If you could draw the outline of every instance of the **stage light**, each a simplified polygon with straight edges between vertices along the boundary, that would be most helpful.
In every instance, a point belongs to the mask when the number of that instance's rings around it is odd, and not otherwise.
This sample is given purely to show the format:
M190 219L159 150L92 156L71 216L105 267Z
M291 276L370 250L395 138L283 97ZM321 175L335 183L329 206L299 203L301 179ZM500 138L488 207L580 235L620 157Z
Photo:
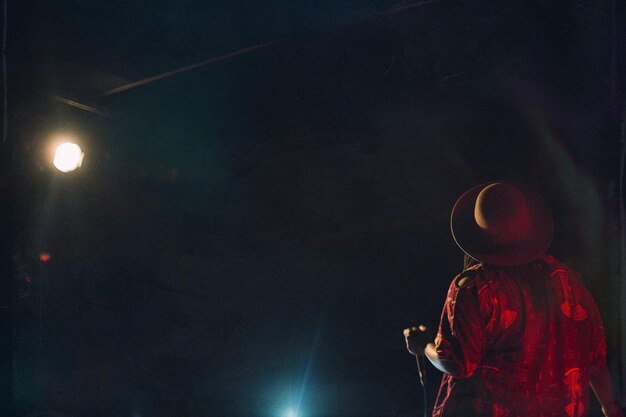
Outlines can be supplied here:
M56 148L53 164L60 172L68 172L73 171L81 166L84 155L81 149L76 143L66 142Z
M288 409L285 414L284 417L298 417L298 416L297 412L293 409Z

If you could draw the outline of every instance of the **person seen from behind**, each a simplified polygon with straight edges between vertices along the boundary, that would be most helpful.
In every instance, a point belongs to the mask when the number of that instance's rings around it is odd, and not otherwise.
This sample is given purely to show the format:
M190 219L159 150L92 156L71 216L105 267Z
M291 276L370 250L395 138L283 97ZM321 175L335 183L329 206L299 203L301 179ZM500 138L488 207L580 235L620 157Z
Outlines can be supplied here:
M407 348L412 355L424 355L443 375L432 417L587 417L589 412L589 386L593 390L606 417L625 417L614 399L606 358L605 332L597 305L575 272L555 258L545 253L553 237L553 220L547 204L537 193L523 185L504 182L493 182L472 188L459 198L452 211L451 228L455 241L473 263L452 281L444 305L437 334L434 340L423 327L414 327L404 330Z

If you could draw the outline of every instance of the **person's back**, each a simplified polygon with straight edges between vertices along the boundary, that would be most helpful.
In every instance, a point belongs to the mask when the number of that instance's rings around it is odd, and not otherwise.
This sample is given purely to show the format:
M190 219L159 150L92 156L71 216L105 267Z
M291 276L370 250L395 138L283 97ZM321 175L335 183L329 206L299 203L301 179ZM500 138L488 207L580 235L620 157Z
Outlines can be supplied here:
M437 336L433 344L424 325L404 330L408 351L415 355L425 355L435 367L444 373L433 417L583 417L588 415L590 385L599 400L607 417L623 417L623 413L615 403L609 374L606 364L606 343L601 319L595 302L574 273L554 258L545 255L554 234L552 217L546 202L532 190L519 184L496 182L473 187L460 197L452 210L451 228L454 239L469 259L479 263L456 277L450 285L442 313Z
M455 279L449 293L445 309L450 319L442 320L436 345L441 358L447 361L453 373L444 377L434 416L478 415L520 417L585 416L588 410L588 388L590 371L602 365L606 352L603 329L596 305L575 274L553 258L545 256L525 265L506 268L477 266Z

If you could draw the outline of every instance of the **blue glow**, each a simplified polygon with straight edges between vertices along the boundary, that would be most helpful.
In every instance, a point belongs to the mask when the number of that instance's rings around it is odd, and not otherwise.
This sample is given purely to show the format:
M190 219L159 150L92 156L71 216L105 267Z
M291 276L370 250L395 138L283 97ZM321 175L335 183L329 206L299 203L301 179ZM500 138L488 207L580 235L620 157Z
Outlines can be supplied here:
M313 363L316 353L316 351L320 341L324 320L322 322L316 333L314 338L304 374L301 386L298 393L297 404L295 410L291 410L294 414L288 417L301 417L299 412L301 407L307 386L311 377Z

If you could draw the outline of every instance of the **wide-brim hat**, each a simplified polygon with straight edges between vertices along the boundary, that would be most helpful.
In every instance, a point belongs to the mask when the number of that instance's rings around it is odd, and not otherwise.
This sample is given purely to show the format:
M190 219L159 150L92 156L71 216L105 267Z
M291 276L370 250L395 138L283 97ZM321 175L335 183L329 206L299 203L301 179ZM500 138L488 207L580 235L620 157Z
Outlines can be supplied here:
M455 242L466 254L483 263L499 266L513 266L527 263L540 256L546 251L552 240L554 227L551 212L546 202L540 195L530 188L521 184L498 181L480 185L472 188L463 194L454 205L451 216L451 229Z

